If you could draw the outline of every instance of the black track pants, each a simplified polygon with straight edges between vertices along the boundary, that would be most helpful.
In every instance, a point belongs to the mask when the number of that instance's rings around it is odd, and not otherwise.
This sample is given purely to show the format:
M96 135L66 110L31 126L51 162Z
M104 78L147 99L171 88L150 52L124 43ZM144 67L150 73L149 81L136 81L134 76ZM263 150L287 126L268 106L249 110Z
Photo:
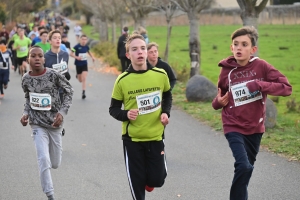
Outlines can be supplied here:
M124 156L126 168L129 184L131 190L132 196L134 200L145 200L145 186L154 187L161 187L164 183L167 173L166 159L164 149L164 141L139 142L134 142L127 140L123 140Z

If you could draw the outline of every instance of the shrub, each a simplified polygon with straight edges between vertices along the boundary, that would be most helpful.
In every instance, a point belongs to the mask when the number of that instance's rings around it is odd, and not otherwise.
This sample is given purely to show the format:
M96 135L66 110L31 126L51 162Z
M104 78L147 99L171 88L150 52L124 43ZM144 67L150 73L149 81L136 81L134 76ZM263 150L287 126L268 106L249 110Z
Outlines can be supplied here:
M286 102L286 105L289 111L295 111L300 111L300 104L299 106L298 104L293 97L291 100L290 98L290 100ZM297 106L298 106L298 110L297 110Z
M183 67L179 66L178 63L172 63L171 65L175 72L177 76L177 80L181 82L185 82L189 79L190 73L190 67L189 69L186 65Z
M118 58L117 53L116 45L115 45L110 42L100 42L100 43L93 47L92 50L98 57L102 57L104 62L108 64L109 66L113 66L118 68L121 72L120 62Z

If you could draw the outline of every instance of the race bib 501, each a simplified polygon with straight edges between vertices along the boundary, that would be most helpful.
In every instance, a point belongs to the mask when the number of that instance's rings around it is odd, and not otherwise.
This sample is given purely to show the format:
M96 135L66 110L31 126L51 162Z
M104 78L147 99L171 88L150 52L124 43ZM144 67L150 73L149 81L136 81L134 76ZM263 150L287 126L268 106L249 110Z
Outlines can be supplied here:
M150 93L136 96L137 105L138 105L139 114L141 115L151 113L161 108L161 96L160 91L157 91Z

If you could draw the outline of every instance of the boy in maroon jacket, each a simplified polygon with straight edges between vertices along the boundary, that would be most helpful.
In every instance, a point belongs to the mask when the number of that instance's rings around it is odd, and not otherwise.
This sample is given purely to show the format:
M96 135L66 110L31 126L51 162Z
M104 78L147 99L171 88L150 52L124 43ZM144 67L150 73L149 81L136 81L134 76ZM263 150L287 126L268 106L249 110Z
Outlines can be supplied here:
M218 94L212 103L212 107L217 110L222 108L222 117L224 133L231 149L235 160L234 167L235 167L234 176L230 192L230 200L247 200L248 196L247 187L251 177L255 160L259 149L262 136L265 131L264 120L265 122L266 101L267 95L282 96L289 96L292 92L292 87L289 83L286 77L271 65L263 60L253 56L257 49L256 43L258 38L258 33L254 27L243 27L233 32L231 37L232 41L231 48L232 56L220 61L219 66L222 67L219 77L218 86Z

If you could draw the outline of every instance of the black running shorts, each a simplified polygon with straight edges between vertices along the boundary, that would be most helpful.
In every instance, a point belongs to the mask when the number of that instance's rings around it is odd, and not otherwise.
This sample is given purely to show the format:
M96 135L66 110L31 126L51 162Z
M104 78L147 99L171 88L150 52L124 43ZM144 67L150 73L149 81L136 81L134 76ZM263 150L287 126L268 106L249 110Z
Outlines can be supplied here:
M82 65L84 66L76 66L76 73L78 74L82 74L83 71L88 71L88 66L86 65Z

